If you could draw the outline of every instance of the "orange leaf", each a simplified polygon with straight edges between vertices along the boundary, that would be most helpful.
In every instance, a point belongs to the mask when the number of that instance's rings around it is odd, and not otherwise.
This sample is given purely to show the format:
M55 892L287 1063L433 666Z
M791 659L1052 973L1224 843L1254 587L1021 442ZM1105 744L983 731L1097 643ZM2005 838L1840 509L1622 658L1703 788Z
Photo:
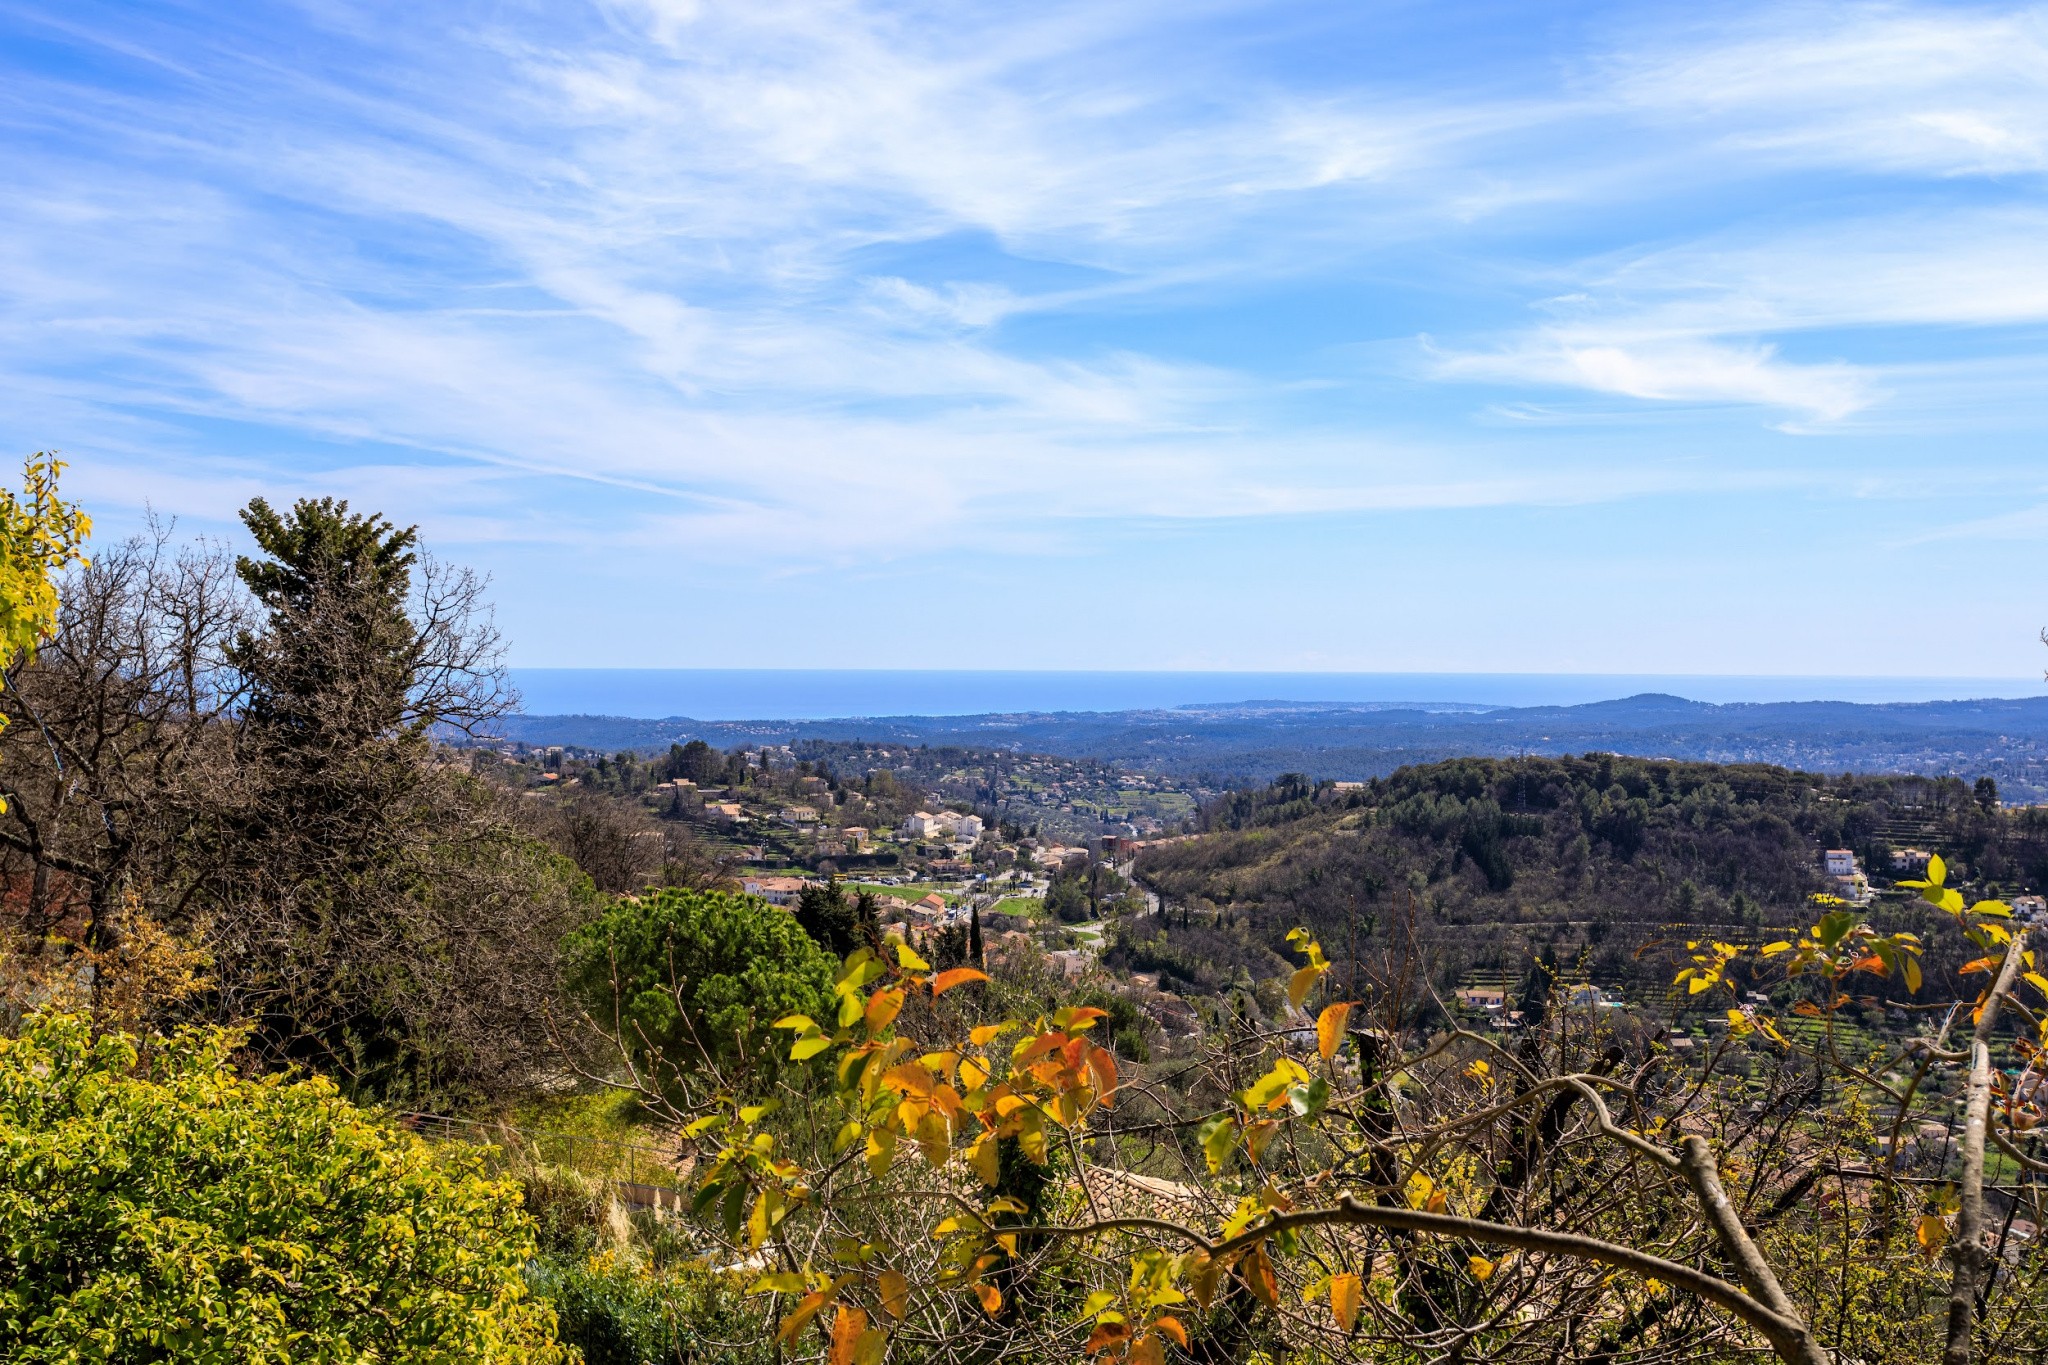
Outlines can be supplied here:
M1240 1274L1255 1296L1272 1308L1278 1308L1277 1283L1274 1270L1262 1244L1252 1248L1244 1257L1239 1266Z
M1444 1213L1447 1208L1447 1198L1442 1188L1433 1190L1426 1201L1425 1208L1428 1213Z
M1162 1338L1157 1333L1149 1333L1134 1342L1126 1358L1127 1365L1164 1365L1164 1348Z
M864 1012L865 1021L870 1034L877 1034L894 1021L904 1004L904 992L899 989L886 989L875 992L870 998Z
M879 1275L878 1286L882 1308L893 1318L900 1322L906 1317L910 1285L906 1277L895 1270L885 1270Z
M1184 1327L1175 1317L1163 1316L1154 1323L1154 1330L1171 1337L1185 1351L1189 1346L1189 1337Z
M1362 1281L1356 1273L1344 1272L1333 1277L1330 1286L1330 1298L1333 1315L1340 1330L1348 1334L1352 1331L1357 1319L1362 1300Z
M1212 1302L1220 1278L1225 1268L1204 1251L1198 1250L1190 1253L1189 1270L1190 1287L1199 1305L1206 1310Z
M785 1345L792 1344L803 1329L830 1300L833 1295L833 1290L818 1290L805 1295L791 1313L782 1319L776 1340Z
M1103 1048L1092 1048L1087 1056L1087 1066L1095 1075L1099 1101L1106 1107L1113 1107L1113 1095L1118 1083L1117 1067L1113 1053Z
M1094 1355L1124 1340L1130 1333L1130 1327L1124 1322L1103 1322L1098 1324L1084 1345L1084 1350L1087 1354Z
M855 1306L842 1304L839 1308L833 1325L828 1359L829 1365L853 1365L856 1350L860 1337L867 1329L867 1318L865 1312Z
M1328 1006L1321 1011L1316 1026L1319 1053L1325 1061L1331 1060L1342 1043L1349 1014L1354 1007L1354 1002L1339 1002Z
M1978 973L1988 973L2001 964L2001 959L1985 956L1967 963L1958 969L1958 975L1964 975Z
M993 1285L979 1284L974 1287L974 1292L986 1314L993 1317L999 1312L1002 1306L1002 1294Z
M991 979L984 973L973 968L959 967L941 972L933 979L931 989L933 997L937 997L958 986L975 982L986 982Z

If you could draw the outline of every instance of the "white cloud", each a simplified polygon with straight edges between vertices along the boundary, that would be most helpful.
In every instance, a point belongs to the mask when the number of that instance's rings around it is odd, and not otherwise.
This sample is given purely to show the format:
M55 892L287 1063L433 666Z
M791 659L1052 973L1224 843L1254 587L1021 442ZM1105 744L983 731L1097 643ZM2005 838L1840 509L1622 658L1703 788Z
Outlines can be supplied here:
M1770 7L1747 19L1716 15L1618 54L1607 67L1609 93L1630 107L1661 118L1689 120L1726 148L1780 159L1942 175L2030 173L2048 169L2048 13L2035 5L2006 8L1806 4Z
M1666 402L1744 404L1782 410L1816 422L1836 422L1866 408L1878 395L1869 378L1846 364L1787 364L1769 344L1744 346L1676 340L1618 341L1559 331L1543 331L1505 351L1444 354L1434 368L1441 377L1582 388L1634 398Z

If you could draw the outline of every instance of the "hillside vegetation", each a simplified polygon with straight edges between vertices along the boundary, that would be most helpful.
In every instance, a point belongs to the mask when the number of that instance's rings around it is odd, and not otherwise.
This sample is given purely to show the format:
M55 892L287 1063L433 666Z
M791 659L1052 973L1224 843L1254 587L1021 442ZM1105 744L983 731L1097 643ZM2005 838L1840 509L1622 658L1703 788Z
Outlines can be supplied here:
M1307 924L1337 949L1372 952L1410 941L1425 950L1444 980L1474 969L1518 970L1542 950L1587 963L1596 979L1648 981L1655 973L1636 959L1644 945L1684 926L1750 931L1799 923L1813 894L1824 890L1819 851L1847 847L1881 881L1888 881L1894 851L1913 846L1944 849L1985 895L2023 891L2048 880L2048 813L2001 810L1990 787L1968 788L1956 779L1826 777L1760 765L1715 765L1592 755L1574 758L1464 759L1403 769L1390 777L1344 787L1293 776L1215 801L1203 814L1208 833L1146 848L1137 869L1167 908L1129 931L1119 962L1162 971L1198 993L1226 986L1241 967L1256 979L1285 970L1285 932ZM1905 922L1924 916L1902 899L1890 913Z

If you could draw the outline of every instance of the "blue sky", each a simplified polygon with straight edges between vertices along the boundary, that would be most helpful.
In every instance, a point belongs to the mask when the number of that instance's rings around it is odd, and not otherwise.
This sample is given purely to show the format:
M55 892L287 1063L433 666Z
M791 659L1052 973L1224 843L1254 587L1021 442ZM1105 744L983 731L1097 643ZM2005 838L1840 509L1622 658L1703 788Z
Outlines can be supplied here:
M466 3L65 4L0 4L0 427L16 451L59 446L105 534L123 534L153 506L188 530L229 536L245 499L333 492L420 526L434 550L491 572L502 625L521 665L1219 668L2039 676L2048 611L2048 9L1953 5L1253 4Z

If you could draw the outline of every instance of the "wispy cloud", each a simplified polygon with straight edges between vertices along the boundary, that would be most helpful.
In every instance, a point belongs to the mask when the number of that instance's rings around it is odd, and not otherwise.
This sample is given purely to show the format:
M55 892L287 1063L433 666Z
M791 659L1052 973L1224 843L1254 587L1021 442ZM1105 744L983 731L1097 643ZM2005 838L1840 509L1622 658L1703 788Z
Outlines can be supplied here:
M0 17L25 37L0 89L0 374L16 444L65 443L92 462L95 497L219 517L256 487L357 489L468 541L729 560L771 543L778 573L962 552L1061 555L1154 522L1253 526L1326 516L1397 516L1831 486L1839 447L1874 431L1951 430L1967 394L1979 427L2037 381L2048 295L2041 174L2048 138L2048 23L2041 8L1758 7L1675 20L1655 4L1580 28L1532 23L1508 50L1433 31L1451 15L1351 13L1295 4L961 6L659 0L439 7L408 18L338 0L210 15L83 1ZM1928 445L1857 448L1903 480L1949 457ZM1634 434L1684 435L1652 453Z
M1722 148L1804 164L1831 163L1877 171L1965 175L1999 175L2048 171L2048 14L2033 6L2015 8L1800 4L1770 7L1753 16L1708 18L1625 47L1606 65L1611 92L1627 105L1656 117L1684 120Z

